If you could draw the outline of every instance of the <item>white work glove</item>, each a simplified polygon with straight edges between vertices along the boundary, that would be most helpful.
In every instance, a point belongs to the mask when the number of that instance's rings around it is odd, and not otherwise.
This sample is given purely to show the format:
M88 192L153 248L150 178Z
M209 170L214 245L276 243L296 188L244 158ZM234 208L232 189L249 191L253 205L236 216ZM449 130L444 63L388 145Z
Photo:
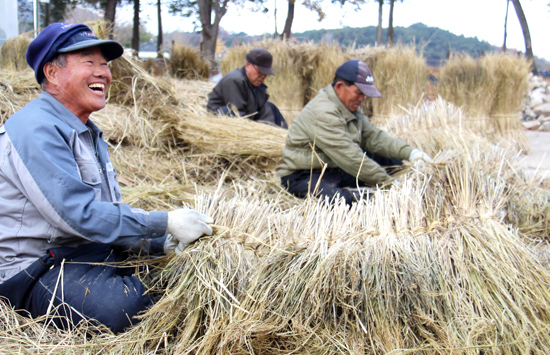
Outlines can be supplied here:
M170 237L172 237L180 243L175 248L176 253L183 251L183 249L195 241L203 235L212 235L213 231L211 226L207 225L214 222L212 218L195 210L184 208L186 209L176 209L178 210L168 212L167 234L170 234L165 242L165 250Z
M168 234L164 244L164 251L165 255L170 255L174 253L176 254L180 254L184 250L186 246L170 234Z
M427 154L424 152L420 150L415 148L411 153L408 159L411 163L415 163L421 161L429 163L433 162L432 158Z

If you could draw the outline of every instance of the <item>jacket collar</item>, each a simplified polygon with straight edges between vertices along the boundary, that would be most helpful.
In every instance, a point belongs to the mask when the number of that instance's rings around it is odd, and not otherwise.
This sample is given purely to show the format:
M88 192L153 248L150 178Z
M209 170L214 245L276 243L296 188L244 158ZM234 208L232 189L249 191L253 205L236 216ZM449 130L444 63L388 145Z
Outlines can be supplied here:
M52 107L57 113L58 118L63 121L78 133L82 133L90 129L94 134L102 135L102 131L92 122L90 118L87 121L86 125L82 123L83 122L66 107L54 97L46 91L42 91L39 96L40 99L44 101Z

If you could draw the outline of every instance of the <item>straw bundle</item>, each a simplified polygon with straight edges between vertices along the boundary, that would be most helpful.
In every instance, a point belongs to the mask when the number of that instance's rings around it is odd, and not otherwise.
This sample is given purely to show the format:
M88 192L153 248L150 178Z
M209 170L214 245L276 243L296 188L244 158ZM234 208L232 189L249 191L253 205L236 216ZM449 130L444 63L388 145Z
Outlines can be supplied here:
M517 115L521 110L522 104L528 88L529 63L524 59L508 54L491 54L478 59L472 59L471 57L462 55L453 57L440 71L439 93L445 99L458 105L463 106L471 117L491 117L489 124L500 133L519 128L519 120Z
M372 111L376 122L384 122L384 119L391 115L393 110L400 106L414 105L421 101L426 89L426 67L422 55L419 55L414 47L400 45L384 50L379 50L366 53L366 58L358 57L368 64L375 78L375 85L382 94L381 98L367 100L367 105L366 112ZM367 108L372 104L372 109ZM364 50L361 54L365 55Z
M509 130L504 140L502 135L486 134L482 137L478 136L481 130L480 123L489 121L489 117L484 120L471 120L462 109L455 106L439 97L429 105L401 107L407 114L392 116L386 123L381 126L388 134L401 138L412 146L420 148L433 155L440 151L460 148L470 150L475 145L483 141L487 144L497 144L504 148L509 148L516 152L523 151L529 151L529 142L522 129Z
M34 73L29 67L24 70L15 71L13 70L0 70L0 125L13 114L24 106L34 98L38 96L40 89L34 77Z
M505 225L502 218L507 198L505 154L496 147L490 152L475 147L468 155L441 154L434 165L411 173L400 188L376 193L373 198L349 209L341 202L334 205L311 200L283 211L275 201L268 202L257 196L238 196L228 200L214 196L198 196L194 206L217 220L216 235L200 241L175 258L158 261L161 272L151 287L163 297L148 313L140 324L117 338L123 344L103 343L111 352L146 353L156 349L173 353L200 353L247 354L251 352L274 354L283 352L306 353L340 352L354 354L400 351L407 353L446 354L450 352L475 353L494 350L501 354L545 353L550 347L550 338L545 330L550 317L548 283L550 272L519 236Z
M6 39L0 47L0 67L4 70L22 70L28 68L28 65L26 61L26 52L31 40L28 35L23 34L23 35L16 36Z
M173 77L181 79L190 79L195 80L204 79L208 79L209 75L209 64L201 58L199 51L195 48L177 43L172 46L170 57L170 71Z

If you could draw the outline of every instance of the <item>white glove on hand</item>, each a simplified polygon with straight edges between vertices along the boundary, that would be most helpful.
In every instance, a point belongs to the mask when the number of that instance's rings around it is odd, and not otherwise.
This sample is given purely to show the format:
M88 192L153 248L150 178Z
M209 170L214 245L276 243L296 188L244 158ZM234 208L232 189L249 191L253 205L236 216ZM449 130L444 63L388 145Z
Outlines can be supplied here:
M174 253L176 254L180 254L184 250L186 246L184 245L178 240L170 234L168 234L164 244L164 251L165 255L170 255Z
M180 252L185 248L203 235L212 235L213 231L211 226L207 225L214 222L212 218L195 210L189 209L179 209L177 210L168 212L167 234L171 234L171 236L180 242L176 248L176 252ZM167 238L167 242L170 237Z
M174 237L170 234L168 234L165 240L163 248L166 255L169 255L175 252L177 247L180 242Z
M427 154L425 152L421 151L418 149L413 149L408 159L411 163L415 163L419 161L423 161L428 163L432 163L433 161L431 157Z

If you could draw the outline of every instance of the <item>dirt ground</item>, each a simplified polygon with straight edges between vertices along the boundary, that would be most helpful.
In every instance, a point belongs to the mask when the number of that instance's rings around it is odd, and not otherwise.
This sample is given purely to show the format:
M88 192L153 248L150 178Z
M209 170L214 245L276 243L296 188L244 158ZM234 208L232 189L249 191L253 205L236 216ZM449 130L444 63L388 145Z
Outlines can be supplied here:
M538 170L540 174L547 178L550 177L550 132L543 132L526 130L525 133L530 141L531 153L521 158L521 166L528 171L534 172Z

